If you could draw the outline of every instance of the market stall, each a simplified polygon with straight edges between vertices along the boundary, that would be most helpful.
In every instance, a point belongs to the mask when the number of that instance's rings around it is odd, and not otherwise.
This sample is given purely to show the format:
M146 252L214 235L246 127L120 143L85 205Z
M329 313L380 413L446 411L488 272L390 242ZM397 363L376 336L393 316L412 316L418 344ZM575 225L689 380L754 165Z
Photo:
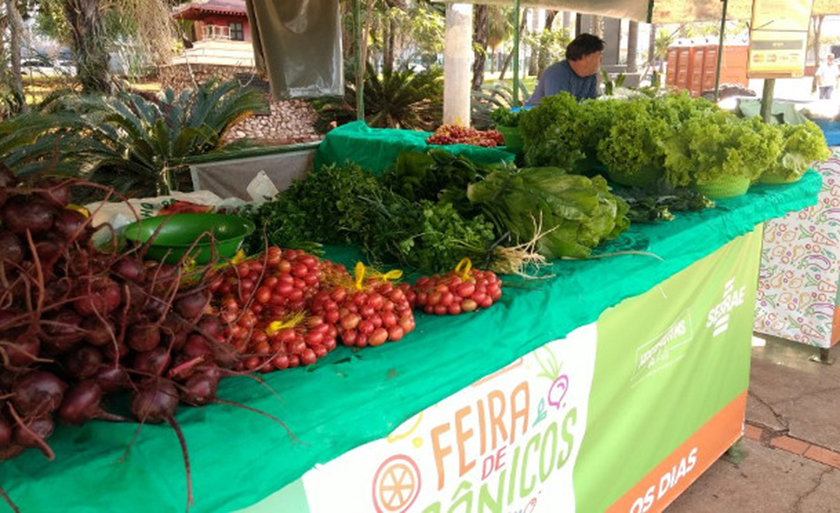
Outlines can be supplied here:
M417 329L402 341L360 351L339 348L314 365L264 375L264 384L242 377L225 379L217 396L269 414L284 422L288 430L260 414L223 404L179 411L178 418L188 445L196 512L252 508L279 511L471 511L534 510L557 511L562 503L582 511L605 510L644 511L663 508L740 436L746 400L755 283L763 222L813 204L821 179L813 170L793 185L755 185L747 195L718 202L717 208L682 215L670 223L636 225L596 251L607 258L556 261L547 269L553 276L532 282L509 279L501 303L469 316L438 317L417 313ZM96 422L77 427L60 426L49 441L57 457L51 463L35 450L0 464L0 484L22 511L45 511L57 506L76 511L173 511L186 506L185 471L177 437L168 426ZM332 248L328 257L351 264L358 257L350 248Z

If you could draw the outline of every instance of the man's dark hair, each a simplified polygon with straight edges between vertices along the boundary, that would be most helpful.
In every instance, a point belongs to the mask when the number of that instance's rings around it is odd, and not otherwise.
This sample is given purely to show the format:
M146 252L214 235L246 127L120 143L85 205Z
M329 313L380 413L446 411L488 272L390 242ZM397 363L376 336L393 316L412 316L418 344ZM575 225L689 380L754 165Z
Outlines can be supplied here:
M575 38L566 48L566 59L570 61L577 61L591 54L603 51L605 47L605 41L599 37L586 33L582 33Z

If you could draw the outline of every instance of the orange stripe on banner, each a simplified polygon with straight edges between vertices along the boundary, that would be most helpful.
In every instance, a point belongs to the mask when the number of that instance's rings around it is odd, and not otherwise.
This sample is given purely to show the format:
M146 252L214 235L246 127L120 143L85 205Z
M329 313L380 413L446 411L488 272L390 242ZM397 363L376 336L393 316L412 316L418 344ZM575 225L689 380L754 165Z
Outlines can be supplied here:
M747 392L745 391L721 410L628 492L607 510L612 513L650 513L661 512L681 494L727 450L741 437L746 410Z

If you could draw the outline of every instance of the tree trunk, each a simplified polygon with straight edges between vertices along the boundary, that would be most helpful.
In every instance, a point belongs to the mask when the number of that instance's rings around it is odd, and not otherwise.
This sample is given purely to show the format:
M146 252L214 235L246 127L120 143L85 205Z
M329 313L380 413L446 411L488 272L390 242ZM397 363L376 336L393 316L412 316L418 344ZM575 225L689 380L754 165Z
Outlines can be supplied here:
M395 22L390 17L384 27L385 33L383 36L383 71L387 71L389 72L393 71L395 56L395 45L396 35Z
M94 93L98 92L108 94L112 93L114 88L109 69L109 55L107 47L107 40L98 0L65 0L63 4L63 12L71 33L72 44L77 66L77 76L85 93Z
M814 62L818 67L820 63L820 45L821 33L822 25L825 17L823 14L818 16L812 16L811 20L812 24L813 32L812 48L814 53Z
M550 57L550 53L545 43L540 45L538 61L538 66L537 75L541 76L544 70L551 64L549 61ZM546 10L545 17L545 26L544 30L551 31L554 20L558 13L556 10Z
M5 0L5 6L8 19L10 36L9 46L10 60L12 73L10 79L10 85L13 93L20 102L20 106L22 110L26 110L26 106L22 80L21 57L21 50L24 31L23 22L15 0Z
M627 73L638 73L638 68L637 56L638 50L638 21L630 21L628 29L628 44L627 67Z
M473 90L480 90L483 83L484 74L487 56L488 24L489 19L488 17L489 9L487 5L482 4L474 5L474 12L473 51L474 55L472 85Z
M536 40L530 46L530 55L527 62L528 66L527 76L533 76L538 75L539 71L538 58L541 44ZM530 9L530 17L531 23L528 29L529 34L537 34L537 9ZM528 8L522 11L524 12L528 12Z
M507 69L510 64L512 60L514 49L511 49L506 58L500 71L499 80L503 80ZM525 28L527 17L523 16L521 20L519 29L520 35Z
M654 67L656 58L656 38L657 24L651 24L649 28L650 32L649 34L648 51L648 66L652 68Z

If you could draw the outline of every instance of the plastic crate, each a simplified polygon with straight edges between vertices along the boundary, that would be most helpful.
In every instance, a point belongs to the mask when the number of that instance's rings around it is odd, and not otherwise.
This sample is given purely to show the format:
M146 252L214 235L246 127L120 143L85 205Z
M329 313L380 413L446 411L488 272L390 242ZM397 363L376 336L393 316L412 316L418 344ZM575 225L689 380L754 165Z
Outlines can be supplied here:
M828 146L840 146L840 122L818 120L814 120L816 124L820 127L824 134Z

